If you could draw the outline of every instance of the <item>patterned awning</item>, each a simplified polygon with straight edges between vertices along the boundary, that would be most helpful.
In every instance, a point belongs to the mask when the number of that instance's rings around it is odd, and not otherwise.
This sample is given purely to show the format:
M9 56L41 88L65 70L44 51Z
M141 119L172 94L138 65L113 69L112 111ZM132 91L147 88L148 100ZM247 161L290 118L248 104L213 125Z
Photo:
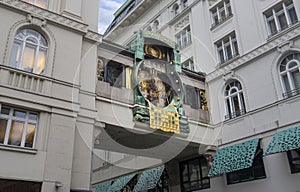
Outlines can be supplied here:
M259 141L259 139L257 138L252 140L237 144L227 147L219 149L216 153L213 163L208 175L210 177L239 170L248 168L252 166L254 157L256 152Z
M289 128L291 129L281 131L275 134L273 138L268 146L266 151L265 151L264 155L268 155L277 153L284 152L295 149L300 148L300 126L292 128Z
M129 175L122 177L118 179L112 184L108 190L108 192L113 192L118 191L122 189L136 174L132 174L130 175Z
M111 185L111 181L107 181L109 182L105 182L100 184L96 186L96 191L94 192L107 192L109 188Z
M119 178L113 182L113 184L111 184L112 182L110 181L102 183L96 186L96 191L94 192L115 192L120 190L125 187L125 185L137 174L132 174L130 175L124 176Z
M139 179L137 183L134 188L133 192L138 192L155 188L163 172L165 167L164 168L164 165L159 167L147 170L146 170L141 174Z

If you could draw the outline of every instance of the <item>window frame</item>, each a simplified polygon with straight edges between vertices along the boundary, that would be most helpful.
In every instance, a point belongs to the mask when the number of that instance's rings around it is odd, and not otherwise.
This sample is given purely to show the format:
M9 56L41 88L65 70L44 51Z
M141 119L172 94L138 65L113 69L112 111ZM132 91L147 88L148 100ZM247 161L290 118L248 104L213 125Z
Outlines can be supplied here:
M187 26L176 34L175 37L179 49L183 49L191 45L192 44L192 40L191 29L190 25L187 25Z
M234 31L229 34L225 36L221 39L215 42L216 52L218 60L219 65L227 62L233 59L239 55L239 48L237 40L237 35L236 37L235 31ZM229 54L228 47L230 51L230 57Z
M198 190L202 190L210 188L210 178L207 176L203 176L202 169L203 169L201 165L201 160L205 161L206 162L207 170L207 175L209 171L209 168L207 160L204 156L200 156L195 158L194 158L183 161L179 163L180 181L181 190L187 192ZM198 162L200 173L200 178L197 180L195 180L191 181L190 174L189 175L190 170L189 163L194 161L197 160L198 160ZM200 182L202 186L201 188L198 188L187 190L184 188L184 184L189 184L190 189L191 187L191 183L193 182ZM188 181L183 181L183 172L185 165L187 165L187 169ZM203 180L208 180L207 186L203 187Z
M18 30L14 37L13 45L11 50L10 61L10 66L17 69L31 73L37 74L37 75L42 74L44 74L46 69L49 49L48 43L46 38L38 31L34 29L28 28L25 28ZM32 48L30 49L34 51L33 55L28 58L32 59L32 63L24 63L25 61L24 60L27 48ZM42 70L38 73L37 73L37 69L39 62L41 52L44 55L42 64L43 66ZM23 67L27 65L26 64L32 65L31 71L26 70L25 67L23 70Z
M300 92L300 81L298 82L299 86L298 88L296 85L296 79L294 74L292 73L297 72L299 75L300 71L300 53L296 52L292 53L290 53L285 56L280 62L279 66L278 71L283 92L282 94L284 98L288 98L299 94ZM289 66L294 63L295 65L296 66L289 67ZM293 58L288 58L291 57ZM282 69L285 68L284 70Z
M288 159L291 173L292 174L300 173L300 163L298 169L295 164L292 162L295 160L300 162L300 148L299 148L297 149L296 149L288 151L287 152ZM294 152L298 153L298 155L297 153L298 157L293 157L292 153Z
M7 105L0 104L0 119L2 120L6 120L7 122L5 130L4 139L3 143L0 143L0 145L7 146L19 147L24 148L34 149L36 144L36 140L38 128L39 114L38 112L18 108L9 106ZM12 122L23 123L21 141L20 145L9 144L10 135L11 135ZM26 144L26 132L29 124L35 126L33 139L32 146L30 147L25 146ZM14 116L13 114L15 111L24 112L26 113L25 118ZM2 112L2 108L8 108L9 110L9 114L3 114ZM36 120L30 119L29 117L31 114L36 115Z
M259 144L258 144L255 155L254 157L252 166L248 168L232 172L228 173L226 173L226 177L227 185L229 185L246 182L267 178L263 158L263 151ZM232 181L230 181L230 175L232 175L236 173L238 180ZM245 174L250 174L247 179L241 179L242 176L245 176ZM263 175L257 175L257 172L254 171L262 171Z
M280 1L282 2L276 4L267 10L263 12L263 14L267 31L268 37L274 36L275 35L288 28L293 25L299 21L298 18L296 10L294 4L293 0L287 0L283 1ZM295 21L292 21L291 13L289 12L293 9L294 9L295 15ZM286 26L282 26L283 23L280 22L286 22ZM281 15L285 16L282 18L285 20L280 20ZM291 4L286 4L289 3Z
M232 80L227 83L226 84L224 91L225 113L226 111L225 119L232 119L240 116L245 114L246 112L245 103L244 92L242 86L242 84L237 80ZM236 97L237 99L238 104L237 107L235 103L236 101ZM236 109L238 106L238 110Z
M210 9L211 21L211 28L213 28L223 23L227 20L233 15L232 10L232 8L230 0L222 0L222 1ZM224 11L225 16L223 19L222 15L222 12Z

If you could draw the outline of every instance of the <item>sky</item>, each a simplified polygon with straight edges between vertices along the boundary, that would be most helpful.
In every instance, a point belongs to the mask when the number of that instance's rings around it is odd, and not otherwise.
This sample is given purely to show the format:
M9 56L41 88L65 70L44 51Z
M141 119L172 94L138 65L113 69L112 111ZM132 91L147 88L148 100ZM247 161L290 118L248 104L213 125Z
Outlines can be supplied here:
M113 13L114 15L115 11L127 0L100 0L99 13L99 20L98 31L100 34L104 34L105 31L108 26L114 18Z

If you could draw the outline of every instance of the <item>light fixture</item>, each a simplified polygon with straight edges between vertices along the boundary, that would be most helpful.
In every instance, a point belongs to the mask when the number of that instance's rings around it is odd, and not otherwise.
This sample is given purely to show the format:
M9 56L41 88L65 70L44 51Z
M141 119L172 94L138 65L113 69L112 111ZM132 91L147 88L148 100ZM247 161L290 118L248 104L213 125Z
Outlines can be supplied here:
M56 189L57 189L63 186L64 185L60 182L56 181L55 184Z

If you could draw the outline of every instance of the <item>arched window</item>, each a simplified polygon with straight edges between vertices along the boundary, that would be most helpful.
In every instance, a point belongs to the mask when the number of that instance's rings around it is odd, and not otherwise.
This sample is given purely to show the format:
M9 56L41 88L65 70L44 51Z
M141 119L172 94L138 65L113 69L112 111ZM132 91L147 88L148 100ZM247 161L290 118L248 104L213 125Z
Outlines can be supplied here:
M155 22L154 20L153 27L154 32L158 32L159 27L159 23L157 20Z
M281 80L282 85L283 89L283 96L285 97L289 97L297 94L300 93L300 54L298 53L293 53L291 54L290 54L283 59L280 64L279 69Z
M176 4L173 6L174 16L175 18L178 14L179 15L180 12L178 4Z
M48 47L46 39L42 36L39 32L32 29L23 29L19 31L18 31L15 37L13 46L11 54L10 65L12 67L20 69L29 72L40 74L44 71L46 60Z
M239 116L245 114L245 106L243 92L241 84L237 81L236 80L227 84L224 94L225 100L226 115L225 118L228 119L234 118Z

